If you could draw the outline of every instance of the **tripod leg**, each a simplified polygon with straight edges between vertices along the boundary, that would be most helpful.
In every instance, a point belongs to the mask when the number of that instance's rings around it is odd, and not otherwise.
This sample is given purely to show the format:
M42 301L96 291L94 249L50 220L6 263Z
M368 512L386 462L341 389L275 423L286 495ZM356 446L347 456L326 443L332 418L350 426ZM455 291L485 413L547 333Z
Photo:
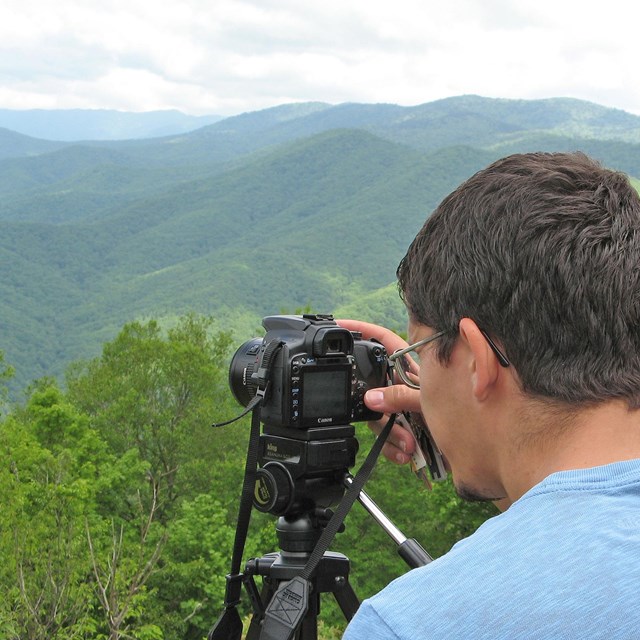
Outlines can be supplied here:
M261 619L258 615L254 614L252 617L251 622L246 635L246 640L258 640L260 633L260 623Z
M296 637L296 640L317 640L317 617L306 617L303 621L300 629Z
M275 592L275 590L269 580L265 580L260 594L261 610L257 612L255 604L254 607L254 611L248 631L247 630L246 640L258 640L261 632L261 623L264 617L264 611L265 607L271 600Z
M296 635L296 640L317 640L318 636L318 632L317 628L320 605L320 594L316 592L311 597L309 600L309 608L303 619L299 629Z
M336 585L333 591L336 600L341 609L344 616L347 621L351 620L357 611L360 605L360 602L347 578L343 577L335 581Z

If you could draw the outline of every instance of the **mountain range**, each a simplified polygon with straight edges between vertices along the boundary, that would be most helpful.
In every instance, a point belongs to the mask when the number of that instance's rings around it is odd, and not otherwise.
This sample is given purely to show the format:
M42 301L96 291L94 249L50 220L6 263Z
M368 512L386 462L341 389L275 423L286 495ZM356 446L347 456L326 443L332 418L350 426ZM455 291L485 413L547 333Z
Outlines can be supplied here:
M40 109L22 110L0 109L0 127L8 129L32 137L61 141L75 141L91 139L100 140L115 140L156 137L188 132L221 120L222 116L215 115L195 116L185 114L175 110L152 111L140 113L101 109L64 109L52 110Z
M310 103L292 104L226 118L190 132L146 139L65 141L44 140L0 128L0 349L16 368L15 389L42 375L59 375L69 361L92 356L126 321L153 316L167 321L190 310L214 315L220 328L232 329L239 341L255 335L261 315L292 311L304 307L383 322L402 330L405 317L393 283L395 267L428 214L451 189L489 162L508 153L537 150L583 150L611 167L640 177L640 117L574 99L519 101L463 96L415 106Z

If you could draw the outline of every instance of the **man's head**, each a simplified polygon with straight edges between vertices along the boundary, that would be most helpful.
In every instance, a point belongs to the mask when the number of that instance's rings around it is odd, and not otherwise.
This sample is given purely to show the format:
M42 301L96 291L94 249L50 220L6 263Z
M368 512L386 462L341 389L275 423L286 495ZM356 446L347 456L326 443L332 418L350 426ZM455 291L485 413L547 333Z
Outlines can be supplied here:
M398 267L399 285L413 322L448 334L435 345L441 363L447 363L458 335L460 319L470 317L502 346L517 373L523 391L531 396L576 406L624 397L631 408L640 408L640 198L624 175L604 169L582 154L535 154L508 156L476 174L446 198L426 222Z

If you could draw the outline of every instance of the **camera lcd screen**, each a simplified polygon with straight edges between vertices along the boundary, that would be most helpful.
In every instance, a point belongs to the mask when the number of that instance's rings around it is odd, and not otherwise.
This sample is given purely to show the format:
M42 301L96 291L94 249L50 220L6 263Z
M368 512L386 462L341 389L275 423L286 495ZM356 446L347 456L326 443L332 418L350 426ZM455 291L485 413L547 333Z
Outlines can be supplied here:
M349 371L343 370L334 370L330 371L305 371L303 386L303 399L302 414L306 420L315 418L330 417L341 419L346 415L348 407L348 391L347 386Z

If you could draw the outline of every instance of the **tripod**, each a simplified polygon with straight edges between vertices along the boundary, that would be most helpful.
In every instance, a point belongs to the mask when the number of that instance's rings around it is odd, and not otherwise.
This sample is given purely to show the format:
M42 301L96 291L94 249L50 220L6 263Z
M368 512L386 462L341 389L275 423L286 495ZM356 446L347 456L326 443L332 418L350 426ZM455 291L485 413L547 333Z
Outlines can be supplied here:
M242 625L237 609L242 582L248 591L254 612L246 640L317 640L317 623L321 593L333 593L347 620L351 619L359 607L359 602L348 581L350 562L345 556L326 551L333 537L338 531L354 500L358 499L399 546L399 554L412 567L422 566L432 559L415 540L408 540L362 490L396 417L391 416L355 477L351 476L346 469L354 464L357 447L352 424L300 431L301 438L292 438L280 428L265 425L265 432L259 436L259 411L254 411L249 448L231 571L227 578L224 612L209 632L208 640L240 640ZM250 515L252 495L254 507L280 516L277 529L281 551L248 561L244 572L240 572L240 561ZM254 579L257 574L263 578L262 594L258 592ZM323 505L339 502L335 514ZM263 465L253 473L257 460ZM348 487L347 494L340 500L344 487Z
M247 635L246 640L270 640L261 636L263 619L266 608L273 599L279 597L277 592L280 585L301 574L321 533L321 525L306 514L293 518L279 517L276 528L281 551L250 560L245 567L244 582L250 596L254 612ZM306 613L296 632L295 640L317 640L317 623L320 610L320 594L332 592L347 622L355 615L360 603L349 581L350 561L345 555L328 551L324 553L311 579L311 595ZM358 500L361 504L398 546L398 553L411 569L428 564L432 559L416 540L408 538L397 528L364 491L359 491ZM282 598L270 609L285 622L290 622L297 610L297 602ZM255 575L263 578L263 588L259 594L254 579ZM343 484L347 487L352 483L352 476L346 473Z
M245 569L245 582L251 597L254 614L245 640L259 640L261 632L261 625L266 607L276 595L279 585L301 574L320 534L318 528L306 514L295 519L279 518L277 526L278 537L281 547L281 552L268 554L258 559L253 559L248 562ZM332 592L347 621L351 619L359 607L359 601L348 580L350 565L348 558L342 554L331 552L325 552L310 580L312 586L310 599L307 611L295 635L295 640L317 640L317 621L320 608L320 594ZM290 613L295 604L282 599L274 608L276 614L286 621L290 620ZM258 594L253 577L258 575L263 578L262 592Z

